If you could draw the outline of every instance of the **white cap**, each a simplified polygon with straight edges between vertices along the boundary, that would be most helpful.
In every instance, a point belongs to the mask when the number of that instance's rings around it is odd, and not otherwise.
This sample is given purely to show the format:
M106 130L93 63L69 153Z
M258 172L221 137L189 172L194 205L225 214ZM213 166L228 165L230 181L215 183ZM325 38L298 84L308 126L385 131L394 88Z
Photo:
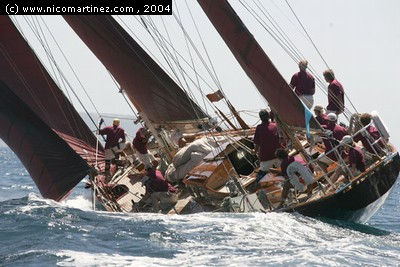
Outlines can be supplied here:
M346 135L342 138L341 142L344 144L352 144L353 142L352 136L348 135Z
M337 115L334 113L329 113L327 116L329 121L331 121L335 122L337 119Z

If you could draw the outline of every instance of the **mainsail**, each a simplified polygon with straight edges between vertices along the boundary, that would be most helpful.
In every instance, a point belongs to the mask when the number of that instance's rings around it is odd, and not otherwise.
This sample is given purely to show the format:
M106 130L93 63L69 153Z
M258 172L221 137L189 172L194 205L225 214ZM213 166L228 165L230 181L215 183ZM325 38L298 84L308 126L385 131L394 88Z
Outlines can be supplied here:
M321 128L313 116L306 122L306 118L309 114L300 100L293 91L265 53L228 2L225 0L198 0L198 2L231 51L246 73L253 82L259 91L268 102L271 107L279 116L281 120L291 126L305 128L309 122L311 128Z
M63 93L54 82L28 44L16 28L9 17L0 15L0 80L3 84L0 98L9 90L13 92L19 100L33 113L34 121L40 120L57 134L63 140L90 165L94 165L96 149L96 138ZM49 147L40 149L33 153L20 149L13 150L28 169L32 177L45 197L49 197L58 200L65 196L83 177L81 166L76 169L69 164L70 151L62 157L62 150L55 153L58 140L54 138L48 143ZM49 168L58 167L60 172L64 172L70 176L60 175L50 171L44 177L37 171L42 169L41 165ZM4 141L13 149L19 147L13 143L19 138L18 134L14 135L7 134ZM47 186L52 184L59 184L55 191ZM53 155L65 161L50 160ZM23 119L28 117L20 116L18 120L22 122ZM34 141L29 138L25 138L26 142ZM33 156L27 158L27 153ZM71 179L67 181L60 181L63 179ZM86 171L90 168L86 165ZM16 132L24 130L21 128ZM74 160L75 156L70 159ZM29 121L25 123L33 123Z
M169 122L184 121L193 121L207 117L200 107L190 99L187 95L168 75L139 45L111 16L63 16L67 22L116 79L139 112L144 112L150 121L157 124L164 124Z

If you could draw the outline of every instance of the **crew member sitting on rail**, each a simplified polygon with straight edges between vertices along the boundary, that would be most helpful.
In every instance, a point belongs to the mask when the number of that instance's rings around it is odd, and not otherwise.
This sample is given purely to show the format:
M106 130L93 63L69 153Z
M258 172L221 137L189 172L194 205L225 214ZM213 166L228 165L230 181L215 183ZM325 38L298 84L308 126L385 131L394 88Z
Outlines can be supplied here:
M280 160L276 159L275 153L276 149L281 148L280 140L276 123L268 121L270 117L268 110L262 110L259 112L259 116L262 122L261 124L257 126L254 137L255 151L258 155L260 163L260 171L257 177L257 182L268 172L270 168L278 165Z
M354 139L355 142L361 141L364 147L369 153L374 154L381 152L384 145L382 141L380 141L372 147L370 143L372 144L381 137L381 136L377 128L369 124L371 123L371 115L367 113L365 113L360 116L360 121L364 128L366 125L370 125L366 129L367 133L369 134L364 133L360 133L355 136Z
M314 108L315 117L317 121L321 124L321 126L327 125L329 121L328 118L329 117L325 114L324 109L322 106L318 105L317 104Z
M132 144L136 151L136 155L141 163L143 163L145 166L150 165L156 160L152 154L148 151L147 146L150 135L150 133L147 129L142 127L136 133L136 135L132 142Z
M323 75L325 79L329 84L328 89L328 106L326 107L327 113L334 113L338 115L344 112L344 89L340 82L335 79L335 77L334 72L330 69L329 69L325 71L324 70Z
M147 199L151 198L152 204L152 208L153 212L157 212L161 209L163 211L167 211L173 207L177 203L178 199L177 189L167 182L160 171L156 169L153 165L146 165L146 175L142 179L142 184L144 184L146 188L146 192L144 196L138 204L140 208L140 206L144 205Z
M335 161L337 160L337 159L334 152L331 152L333 148L333 147L337 146L344 136L348 134L346 129L336 123L337 119L337 115L334 113L329 113L327 117L328 117L328 124L323 126L323 128L329 131L330 131L331 136L323 138L323 142L325 146L325 154L331 159Z
M125 135L125 131L120 126L120 121L117 117L113 121L113 125L104 128L99 130L99 134L106 135L105 150L105 168L106 182L108 182L111 177L110 170L110 165L112 161L114 162L116 158L118 158L119 154L124 149L126 140Z
M285 177L285 181L283 183L283 188L281 197L281 201L278 207L278 208L282 207L288 195L289 191L289 189L293 187L288 176L287 170L290 164L296 161L297 162L306 167L311 172L309 173L313 173L313 169L308 167L307 164L300 155L293 156L289 156L288 152L286 149L280 148L276 150L276 156L281 162L280 166L281 170L281 175Z
M308 61L306 60L301 60L298 65L300 70L300 71L294 74L291 79L290 85L295 91L295 92L298 96L310 110L313 105L314 101L313 96L315 93L315 80L313 76L308 72L306 70L308 65Z
M361 148L356 145L350 135L347 135L343 137L342 141L344 154L346 155L346 161L348 161L349 167L351 172L354 177L358 176L361 173L365 171L366 167L365 159L363 154ZM343 169L342 167L339 167L337 171L335 172L331 178L331 183L335 183L341 175L345 175L346 173Z

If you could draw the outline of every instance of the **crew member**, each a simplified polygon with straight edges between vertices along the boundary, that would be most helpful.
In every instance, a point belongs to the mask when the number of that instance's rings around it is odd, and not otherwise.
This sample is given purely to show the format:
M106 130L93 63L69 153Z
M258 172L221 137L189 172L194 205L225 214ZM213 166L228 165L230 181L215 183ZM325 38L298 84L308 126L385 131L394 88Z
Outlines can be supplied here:
M298 65L300 71L294 74L291 79L290 85L295 91L295 92L298 96L309 109L313 106L314 100L313 96L315 93L315 80L313 76L308 72L306 70L308 65L308 61L306 60L301 60Z
M171 208L177 203L178 199L177 189L167 182L163 176L161 172L151 165L147 165L146 168L146 176L142 177L142 182L146 188L146 192L139 204L140 207L147 199L151 198L153 212L157 212L161 209L163 211L167 211Z
M106 182L111 178L110 171L110 163L116 159L125 147L126 138L125 137L125 133L124 129L120 127L120 121L117 117L113 121L113 125L104 128L99 130L99 133L106 136L105 149L105 168Z
M328 89L328 106L326 107L327 113L334 113L338 115L344 112L344 89L340 82L339 81L335 79L335 76L333 70L329 69L325 71L324 70L323 75L325 79L329 84Z
M354 138L355 143L356 142L361 141L364 147L369 153L374 154L378 153L383 150L381 149L385 146L384 145L382 141L378 142L377 144L373 146L374 148L370 145L380 138L381 138L381 136L377 128L369 124L371 123L371 115L367 113L363 113L365 114L361 114L360 119L361 124L362 124L364 128L365 126L369 125L366 130L368 134L362 133L357 134Z
M132 142L134 149L135 147L136 153L137 158L138 157L139 161L143 163L146 167L148 165L152 165L152 164L155 160L154 156L148 151L147 146L150 135L150 133L147 129L142 127L136 133L136 135Z
M365 159L361 149L360 147L356 146L351 136L347 135L343 137L342 141L344 154L346 155L345 159L346 159L351 172L354 177L358 176L361 173L365 171L366 167ZM341 175L346 175L346 173L344 169L340 167L339 167L336 172L332 175L331 180L332 183L335 183Z
M322 106L318 105L317 104L314 108L315 117L318 122L319 122L321 126L327 125L329 120L327 114L325 114L324 109Z
M280 161L275 157L275 153L276 149L281 148L280 140L276 123L268 121L270 118L268 110L262 110L258 113L261 120L261 124L257 126L254 137L255 151L258 155L260 163L260 172L257 177L257 181L261 179L271 167L276 166Z
M313 169L312 167L308 167L307 164L300 155L293 156L289 156L288 152L286 149L280 148L276 150L276 156L281 162L280 166L281 170L281 175L285 177L285 180L283 184L283 188L281 196L281 201L278 207L278 208L282 207L288 195L289 191L289 189L293 187L293 186L290 181L287 172L288 166L295 161L300 163L304 166L309 169L311 173L313 173Z
M324 125L323 128L329 131L330 131L331 136L327 137L324 137L323 140L325 147L325 154L331 159L336 161L337 159L335 155L332 151L333 147L337 146L344 136L348 134L347 130L343 127L337 124L337 115L334 113L330 113L326 116L328 117L328 121L327 125Z

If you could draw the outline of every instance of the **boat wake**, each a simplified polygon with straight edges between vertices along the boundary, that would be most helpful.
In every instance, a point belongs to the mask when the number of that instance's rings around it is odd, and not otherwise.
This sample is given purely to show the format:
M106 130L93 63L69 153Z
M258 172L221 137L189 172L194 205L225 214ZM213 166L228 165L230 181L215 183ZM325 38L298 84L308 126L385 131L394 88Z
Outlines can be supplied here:
M339 265L344 264L367 264L374 261L388 266L400 260L400 256L397 251L400 244L400 235L393 233L377 234L374 228L367 230L367 226L360 230L354 225L344 225L338 222L318 220L297 214L277 213L251 213L243 214L221 213L202 213L189 215L135 214L111 213L103 211L89 212L90 200L84 197L74 197L68 201L61 203L43 199L34 193L25 197L0 202L1 229L7 229L0 233L1 247L7 247L8 254L0 254L0 264L42 264L66 266L109 265L123 266L128 265L140 266L213 265L251 265L260 266L266 263L279 265L308 263L313 264Z

